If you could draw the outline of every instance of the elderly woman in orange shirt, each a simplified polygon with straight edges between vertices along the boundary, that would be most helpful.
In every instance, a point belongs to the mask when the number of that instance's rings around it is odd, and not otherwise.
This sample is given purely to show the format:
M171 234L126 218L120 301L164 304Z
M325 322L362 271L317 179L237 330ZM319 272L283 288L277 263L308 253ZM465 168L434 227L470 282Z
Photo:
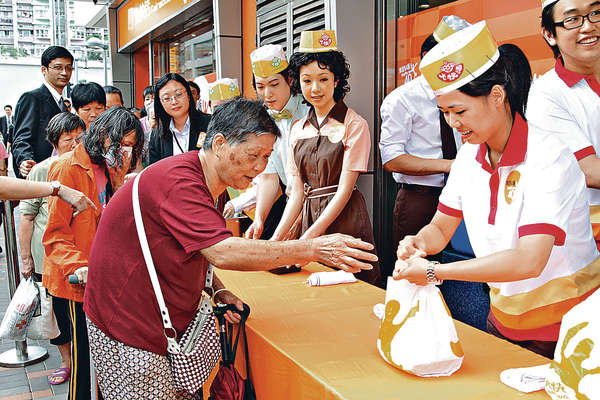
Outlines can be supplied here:
M71 351L72 358L69 394L69 399L89 399L90 391L89 360L89 348L85 314L83 310L84 285L70 285L67 281L69 274L76 274L81 282L85 283L87 279L87 267L91 247L102 212L112 196L124 183L125 176L136 163L142 152L144 134L138 119L123 107L113 107L103 113L91 123L82 143L71 152L60 158L50 167L47 180L57 180L86 194L96 205L96 210L87 210L73 218L70 206L51 198L48 203L48 223L43 238L45 253L43 272L43 284L52 296L68 300L72 342Z

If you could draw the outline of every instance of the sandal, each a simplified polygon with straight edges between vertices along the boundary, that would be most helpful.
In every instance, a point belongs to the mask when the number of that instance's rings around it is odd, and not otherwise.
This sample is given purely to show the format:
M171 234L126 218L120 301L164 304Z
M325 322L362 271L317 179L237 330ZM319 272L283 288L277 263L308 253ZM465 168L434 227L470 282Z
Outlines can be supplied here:
M55 369L53 373L49 376L48 377L48 381L50 385L59 385L67 381L70 376L70 368L68 367L61 367L63 368L59 368Z

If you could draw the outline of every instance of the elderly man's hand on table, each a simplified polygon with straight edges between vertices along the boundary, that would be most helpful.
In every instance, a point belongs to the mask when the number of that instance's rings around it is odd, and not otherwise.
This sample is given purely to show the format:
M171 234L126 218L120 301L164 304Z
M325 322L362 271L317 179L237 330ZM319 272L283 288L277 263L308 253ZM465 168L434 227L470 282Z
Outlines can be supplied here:
M372 265L358 260L373 261L377 261L377 256L367 251L373 250L373 245L348 235L340 234L331 234L318 237L310 240L311 244L316 252L317 258L315 261L328 265L335 266L347 272L356 273L362 270L368 270L372 269Z

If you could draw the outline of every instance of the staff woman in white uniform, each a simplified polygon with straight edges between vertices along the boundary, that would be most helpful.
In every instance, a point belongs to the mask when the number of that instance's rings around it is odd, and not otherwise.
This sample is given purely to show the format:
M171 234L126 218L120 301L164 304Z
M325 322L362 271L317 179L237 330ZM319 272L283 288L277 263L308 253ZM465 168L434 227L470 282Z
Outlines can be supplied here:
M600 284L600 259L592 236L584 178L572 153L557 139L527 124L524 117L531 77L530 65L523 53L515 45L503 45L499 49L483 21L451 36L436 46L423 58L420 69L436 94L439 106L451 126L459 131L466 142L457 155L448 182L441 195L438 210L430 224L421 229L416 236L406 236L400 243L394 277L420 284L446 279L488 282L490 286L491 308L488 320L489 332L550 358L553 356L562 317L568 310L592 294ZM436 254L445 248L463 217L476 255L474 259L438 265L423 258L427 254Z

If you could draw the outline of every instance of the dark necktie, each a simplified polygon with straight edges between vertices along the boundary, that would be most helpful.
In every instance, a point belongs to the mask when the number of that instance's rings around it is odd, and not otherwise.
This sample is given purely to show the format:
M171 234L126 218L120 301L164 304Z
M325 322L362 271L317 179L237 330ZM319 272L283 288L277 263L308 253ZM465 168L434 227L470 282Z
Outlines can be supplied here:
M453 131L446 121L442 112L440 110L439 114L440 118L440 132L442 145L442 149L443 159L451 160L455 159L457 151L454 135Z
M60 97L58 105L61 112L66 112L68 111L66 106L62 97Z

